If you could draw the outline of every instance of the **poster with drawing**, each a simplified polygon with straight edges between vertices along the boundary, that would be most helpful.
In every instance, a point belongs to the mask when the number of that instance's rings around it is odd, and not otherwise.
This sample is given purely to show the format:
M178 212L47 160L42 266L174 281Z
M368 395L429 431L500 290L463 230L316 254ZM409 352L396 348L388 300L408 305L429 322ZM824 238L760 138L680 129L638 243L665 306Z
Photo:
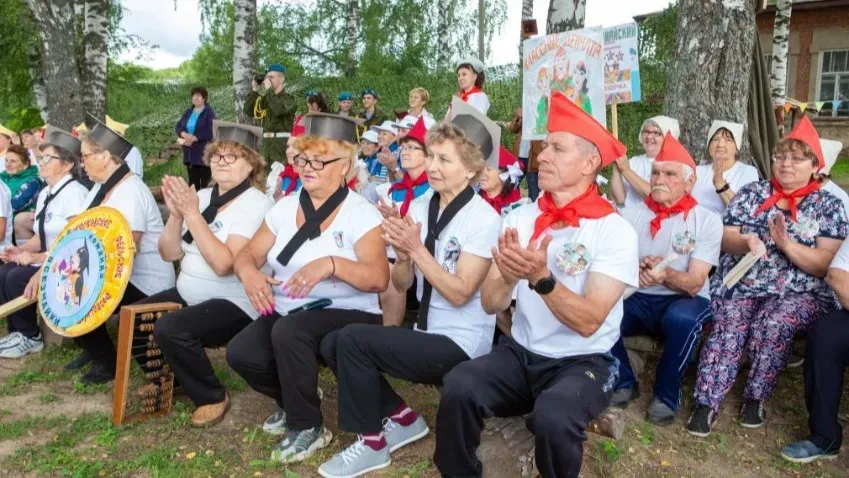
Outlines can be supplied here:
M554 34L527 40L523 43L523 139L545 139L548 118L548 107L551 91L560 91L602 124L606 124L606 113L604 97L603 68L603 29L596 27Z
M606 104L613 104L639 102L641 97L638 46L638 27L637 23L632 23L611 27L604 29L604 95Z

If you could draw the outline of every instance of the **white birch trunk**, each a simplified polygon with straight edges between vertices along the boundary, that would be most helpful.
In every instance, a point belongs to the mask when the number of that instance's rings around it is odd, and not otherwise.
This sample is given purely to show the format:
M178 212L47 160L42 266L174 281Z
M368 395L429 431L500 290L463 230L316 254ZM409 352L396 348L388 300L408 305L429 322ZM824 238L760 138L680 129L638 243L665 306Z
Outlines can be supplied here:
M257 5L256 0L234 0L234 27L233 50L233 85L235 97L235 108L239 122L245 122L249 119L244 116L243 109L244 102L251 90L251 83L255 59L255 42L257 23Z
M547 25L547 34L563 32L583 28L584 26L586 0L550 0L549 7Z
M773 104L779 106L783 106L786 99L786 94L787 74L789 54L789 39L792 4L792 0L777 0L774 26L770 78L770 90Z
M85 50L82 78L84 95L83 102L86 110L98 118L104 118L106 111L106 97L108 56L107 49L109 32L107 14L110 0L85 0L84 46Z
M675 52L669 70L663 113L679 120L681 127L681 143L697 158L706 147L708 130L712 120L721 119L746 124L752 55L756 32L754 3L747 0L722 0L718 1L690 0L680 0L678 4L678 18L675 41ZM748 148L748 138L744 135L744 153Z
M75 19L72 0L27 0L42 44L42 63L47 102L47 113L52 124L60 128L69 130L83 119L82 91L79 70L76 64L74 46Z
M437 35L438 47L437 70L451 69L450 61L451 57L451 46L449 29L452 19L452 0L439 0L438 5L438 16Z
M356 52L357 44L359 20L359 9L358 0L349 0L347 7L347 28L346 46L347 50L346 69L345 73L348 78L355 76L357 56Z

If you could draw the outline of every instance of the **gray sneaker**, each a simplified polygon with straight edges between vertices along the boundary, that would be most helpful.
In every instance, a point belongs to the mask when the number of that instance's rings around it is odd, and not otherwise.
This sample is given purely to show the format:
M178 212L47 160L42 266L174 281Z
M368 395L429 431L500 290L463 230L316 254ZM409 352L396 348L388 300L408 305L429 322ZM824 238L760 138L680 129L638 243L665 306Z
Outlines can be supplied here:
M406 445L425 437L429 432L429 428L422 417L419 415L415 422L408 426L403 426L389 418L384 418L383 427L384 434L390 453Z
M40 335L36 337L32 338L27 337L17 333L19 337L13 338L6 342L0 349L0 358L13 359L20 358L28 354L40 352L44 348L44 344Z
M287 432L286 419L286 411L278 407L274 413L264 422L262 428L264 432L274 435L283 435Z
M19 332L13 332L1 338L0 339L0 349L6 348L6 344L11 341L19 341L22 334Z
M674 411L661 401L655 398L650 405L647 412L647 418L650 423L661 426L667 426L675 422L676 412Z
M299 462L309 457L318 450L328 446L332 440L332 433L323 426L320 426L300 431L296 430L287 430L286 437L276 445L271 455L271 460L287 463Z
M375 450L365 444L363 439L358 435L357 441L325 463L321 465L318 471L320 475L326 478L354 478L369 472L384 468L390 465L391 461L389 447L387 446L379 450Z

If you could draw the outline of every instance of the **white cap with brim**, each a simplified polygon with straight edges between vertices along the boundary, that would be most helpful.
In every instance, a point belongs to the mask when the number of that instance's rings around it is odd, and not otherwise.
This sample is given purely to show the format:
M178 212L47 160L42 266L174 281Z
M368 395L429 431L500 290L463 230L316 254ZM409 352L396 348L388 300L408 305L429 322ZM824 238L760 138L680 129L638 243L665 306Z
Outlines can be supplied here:
M707 142L709 143L719 129L725 129L729 131L734 139L738 152L741 150L743 140L744 124L718 120L714 120L708 132Z
M829 174L843 148L843 143L834 140L822 139L821 137L820 142L826 166L820 171L823 174Z
M674 138L678 139L680 134L680 128L678 120L667 116L659 115L660 116L651 117L644 121L638 133L638 141L642 141L642 132L645 128L647 123L654 123L661 131L663 136L665 137L667 133L671 133Z
M480 148L487 166L497 170L499 162L499 151L501 130L499 126L478 110L455 95L452 99L450 111L451 115L450 122L460 128L471 142Z
M415 125L419 118L415 116L408 114L402 118L399 122L393 124L394 127L399 129L402 128L406 129L410 129Z
M378 136L376 131L370 130L361 135L361 140L363 141L367 141L371 143L376 144L378 143Z
M480 73L484 71L485 65L479 59L472 57L466 57L457 63L458 67L461 65L467 64L472 66L476 73Z
M383 131L389 132L394 135L397 135L398 131L397 130L392 122L387 120L380 125L375 125L370 127L370 131L378 132Z

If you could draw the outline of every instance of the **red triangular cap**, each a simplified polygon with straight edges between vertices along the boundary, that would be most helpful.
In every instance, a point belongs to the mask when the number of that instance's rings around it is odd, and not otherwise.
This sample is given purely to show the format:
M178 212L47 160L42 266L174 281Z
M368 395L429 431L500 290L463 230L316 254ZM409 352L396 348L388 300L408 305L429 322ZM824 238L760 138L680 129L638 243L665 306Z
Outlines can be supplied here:
M500 146L499 153L499 169L505 169L509 166L513 164L517 163L517 159L515 155L510 151L503 146ZM520 167L521 169L521 163L519 163Z
M667 161L678 162L690 166L695 172L696 168L696 165L693 159L686 149L680 144L670 132L667 132L661 147L655 158L655 162Z
M424 117L420 117L413 127L410 130L402 139L410 138L415 140L419 142L422 146L426 146L426 139L427 129L424 122Z
M602 166L608 165L625 155L627 151L626 146L619 141L597 121L570 100L562 92L554 91L551 96L549 112L548 132L569 132L587 140L594 144L599 150L602 161Z
M796 126L785 138L790 139L795 139L803 142L809 146L816 156L818 160L818 166L817 170L824 168L826 164L822 150L819 136L814 126L808 117L805 114Z

